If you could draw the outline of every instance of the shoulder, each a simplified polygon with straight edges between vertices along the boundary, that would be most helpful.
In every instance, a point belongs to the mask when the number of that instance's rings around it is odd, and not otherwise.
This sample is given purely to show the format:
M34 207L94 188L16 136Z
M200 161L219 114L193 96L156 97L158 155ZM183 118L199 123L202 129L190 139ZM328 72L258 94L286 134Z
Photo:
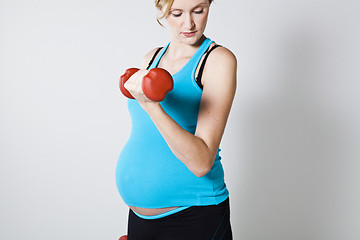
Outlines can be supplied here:
M142 68L146 68L151 60L154 56L154 55L159 48L160 48L162 47L157 47L155 48L150 51L143 57L142 62Z
M203 85L208 85L213 83L217 83L220 78L224 85L225 84L233 85L236 84L237 66L237 60L235 54L227 48L222 46L219 46L212 51L208 56L205 66L204 70L204 74Z
M237 65L237 60L235 55L232 51L227 48L220 45L220 46L213 50L209 55L207 64L208 64L213 66L209 69L216 69L216 66L220 66L225 65L228 67L233 67Z

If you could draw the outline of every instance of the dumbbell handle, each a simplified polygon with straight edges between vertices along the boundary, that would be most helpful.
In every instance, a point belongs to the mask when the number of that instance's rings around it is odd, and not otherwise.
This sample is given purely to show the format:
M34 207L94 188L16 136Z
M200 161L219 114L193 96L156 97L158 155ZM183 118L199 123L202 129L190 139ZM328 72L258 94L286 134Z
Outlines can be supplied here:
M142 82L142 88L143 92L147 98L153 101L159 102L163 101L166 96L173 88L174 83L172 77L170 73L164 69L160 68L153 68L143 77ZM140 70L137 68L128 68L125 72L120 78L119 86L121 91L123 95L129 98L134 99L134 98L124 86L127 80L135 73Z

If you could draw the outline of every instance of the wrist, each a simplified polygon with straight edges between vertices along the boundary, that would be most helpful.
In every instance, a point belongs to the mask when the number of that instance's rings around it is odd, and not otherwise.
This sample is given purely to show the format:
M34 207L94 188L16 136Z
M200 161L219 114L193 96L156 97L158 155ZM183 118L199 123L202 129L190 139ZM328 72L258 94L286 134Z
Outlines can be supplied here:
M150 115L152 113L158 112L162 110L163 110L161 104L159 102L151 101L148 101L144 102L140 103L140 104L145 111Z

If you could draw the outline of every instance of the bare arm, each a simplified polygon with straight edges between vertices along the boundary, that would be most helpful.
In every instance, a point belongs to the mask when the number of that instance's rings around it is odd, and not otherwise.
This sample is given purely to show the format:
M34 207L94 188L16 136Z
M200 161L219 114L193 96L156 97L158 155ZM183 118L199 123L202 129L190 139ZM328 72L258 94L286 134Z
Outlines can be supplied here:
M212 166L220 144L235 93L236 85L236 58L230 51L224 48L218 48L210 54L203 73L204 85L200 106L196 131L194 135L185 130L168 115L163 109L159 103L148 101L145 96L129 86L129 90L143 108L149 115L154 123L177 158L185 164L196 176L201 177L208 173ZM151 53L151 52L144 58L144 64Z

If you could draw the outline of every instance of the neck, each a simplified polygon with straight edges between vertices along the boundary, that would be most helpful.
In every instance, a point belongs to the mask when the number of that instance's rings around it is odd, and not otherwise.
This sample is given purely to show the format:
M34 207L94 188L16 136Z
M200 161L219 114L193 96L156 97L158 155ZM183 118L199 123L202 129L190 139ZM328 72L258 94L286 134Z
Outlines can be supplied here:
M196 43L192 45L186 44L181 42L171 41L167 51L167 55L168 54L174 58L176 58L186 56L192 56L194 53L196 51L206 38L204 35L203 36L199 38L199 39Z

